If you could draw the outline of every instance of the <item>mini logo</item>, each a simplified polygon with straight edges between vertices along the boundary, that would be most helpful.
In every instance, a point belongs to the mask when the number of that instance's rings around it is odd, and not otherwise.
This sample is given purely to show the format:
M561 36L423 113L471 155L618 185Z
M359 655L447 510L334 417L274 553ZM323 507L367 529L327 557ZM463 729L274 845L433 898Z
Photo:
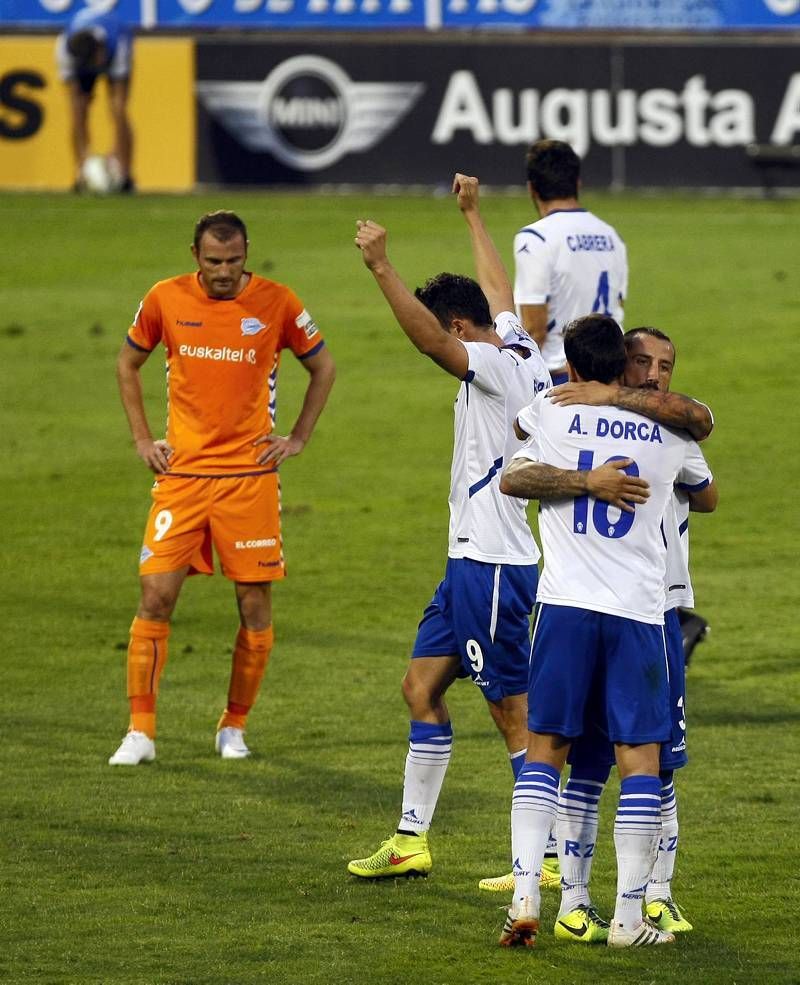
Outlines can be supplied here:
M241 331L243 336L251 336L257 334L267 326L258 319L258 318L253 317L241 319Z
M152 557L154 553L147 545L143 545L141 549L140 554L139 563L144 564L148 559Z
M518 858L514 860L512 868L513 874L516 877L520 877L525 876L529 874L529 870L524 870L521 865L521 864Z
M421 852L415 852L408 855L400 856L392 852L389 858L389 863L396 866L415 857L422 854Z
M560 927L577 937L583 937L586 933L589 927L585 924L579 927L572 927L563 920L559 920L558 923Z
M371 149L397 125L422 95L425 85L413 82L353 82L341 67L328 59L314 55L299 55L279 63L262 82L197 81L196 90L207 110L248 150L258 153L268 152L283 163L300 171L318 171L333 165L347 155Z

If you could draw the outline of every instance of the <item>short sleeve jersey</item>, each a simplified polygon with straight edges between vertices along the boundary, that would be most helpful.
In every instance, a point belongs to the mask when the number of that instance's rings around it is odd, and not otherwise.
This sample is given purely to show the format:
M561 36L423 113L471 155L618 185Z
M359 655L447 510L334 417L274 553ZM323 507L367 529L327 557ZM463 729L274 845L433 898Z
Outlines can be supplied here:
M547 334L541 352L549 370L564 366L563 332L567 324L576 318L597 312L610 315L622 326L624 301L628 287L628 268L625 244L614 228L585 209L555 211L520 230L514 238L515 273L514 296L516 306L548 304Z
M690 508L689 493L701 491L714 479L700 448L695 445L688 466L679 473L664 515L663 528L667 549L666 578L666 597L665 612L677 606L693 608L694 599L689 567L689 520Z
M524 331L513 312L499 314L495 325L497 332L506 343L503 348L484 342L464 342L469 357L469 369L459 390L455 405L455 429L450 494L449 556L499 564L535 564L541 555L527 523L526 501L503 495L499 488L499 478L504 465L521 445L513 431L513 423L519 410L539 392L551 386L550 378L535 343Z
M227 300L209 298L195 273L158 282L141 302L128 336L128 344L144 351L152 351L160 342L166 351L168 400L167 440L175 451L169 465L171 474L196 475L246 474L266 471L255 460L263 449L254 447L253 442L273 429L278 369L282 349L288 348L302 361L317 352L324 344L317 327L295 294L287 287L254 275L236 298Z
M560 406L541 396L519 414L520 425L532 438L516 455L571 470L587 470L619 457L634 459L625 471L648 480L651 497L631 514L588 496L542 502L538 521L545 561L537 598L540 602L588 609L652 624L662 624L665 607L666 546L661 522L678 475L692 482L703 480L696 456L698 446L685 433L666 428L642 416L612 407Z

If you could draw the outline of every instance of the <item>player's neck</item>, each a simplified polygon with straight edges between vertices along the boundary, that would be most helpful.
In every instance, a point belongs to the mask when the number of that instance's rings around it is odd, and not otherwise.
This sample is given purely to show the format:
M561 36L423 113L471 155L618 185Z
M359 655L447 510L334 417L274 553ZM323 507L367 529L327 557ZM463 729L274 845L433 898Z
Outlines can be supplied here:
M574 197L569 198L555 199L544 201L537 199L536 203L541 219L554 212L574 210L582 208L578 199Z

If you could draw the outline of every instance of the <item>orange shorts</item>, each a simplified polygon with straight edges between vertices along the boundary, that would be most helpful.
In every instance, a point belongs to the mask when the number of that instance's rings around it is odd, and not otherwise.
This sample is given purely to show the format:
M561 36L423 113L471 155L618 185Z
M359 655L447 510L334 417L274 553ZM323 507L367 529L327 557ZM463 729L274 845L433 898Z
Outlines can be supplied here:
M240 477L196 477L158 476L151 491L153 502L148 519L140 559L140 575L175 571L188 565L190 574L213 574L212 544L219 558L223 574L232 581L263 582L284 578L285 572L280 526L280 484L277 472Z

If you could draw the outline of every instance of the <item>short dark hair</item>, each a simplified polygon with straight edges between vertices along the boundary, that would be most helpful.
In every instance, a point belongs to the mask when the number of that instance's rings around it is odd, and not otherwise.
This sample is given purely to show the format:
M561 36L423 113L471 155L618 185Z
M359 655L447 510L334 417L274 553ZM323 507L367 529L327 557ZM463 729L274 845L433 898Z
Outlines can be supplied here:
M631 342L638 337L643 335L656 338L672 345L674 350L674 344L670 338L662 331L654 327L648 326L640 326L631 329L624 333L623 340L627 348Z
M222 242L226 242L241 233L246 246L248 242L246 226L239 216L228 210L217 210L205 214L198 219L194 231L194 237L193 241L195 249L199 250L201 238L205 232L210 232L214 237Z
M453 318L468 318L478 327L491 327L493 323L487 299L477 282L466 276L449 273L440 273L426 282L422 287L416 289L415 296L432 312L443 327L449 330Z
M564 347L566 359L583 380L610 383L620 377L624 371L626 363L626 352L621 328L613 318L607 315L595 314L573 320L564 331Z
M531 145L526 154L526 173L533 190L543 202L561 198L578 198L578 184L580 176L581 160L569 144L561 141L548 139L538 141Z
M88 28L76 32L69 37L66 44L67 49L74 59L79 71L86 71L95 65L98 52L104 47L104 40L96 35L93 30Z

